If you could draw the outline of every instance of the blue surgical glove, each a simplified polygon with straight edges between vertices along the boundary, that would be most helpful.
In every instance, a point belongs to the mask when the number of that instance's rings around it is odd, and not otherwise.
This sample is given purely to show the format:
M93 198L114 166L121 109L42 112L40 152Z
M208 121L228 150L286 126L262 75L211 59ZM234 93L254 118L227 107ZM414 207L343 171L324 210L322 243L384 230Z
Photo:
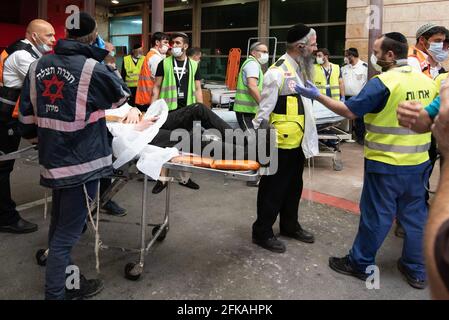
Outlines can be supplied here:
M345 103L346 101L346 99L343 95L340 99L341 102Z
M98 35L96 41L95 40L94 45L102 49L105 49L106 45L105 47L105 41L100 37L102 36Z
M320 92L318 88L309 80L308 79L305 86L299 85L296 86L295 89L297 93L304 97L315 100L316 99L320 96L321 93Z

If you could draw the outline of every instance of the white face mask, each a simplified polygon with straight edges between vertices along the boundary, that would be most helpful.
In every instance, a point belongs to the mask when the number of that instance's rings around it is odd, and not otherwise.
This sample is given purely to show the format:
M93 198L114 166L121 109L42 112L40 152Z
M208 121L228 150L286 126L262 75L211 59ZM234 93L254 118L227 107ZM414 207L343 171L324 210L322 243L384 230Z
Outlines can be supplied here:
M344 59L344 63L346 64L350 64L349 58L345 57Z
M324 58L320 57L317 57L316 60L317 64L322 65L324 64Z
M382 72L382 68L381 66L377 64L378 60L376 56L373 54L372 53L370 60L371 63L374 69L379 72Z
M181 57L183 54L183 49L184 48L176 47L172 49L173 56L176 57Z
M262 53L260 57L260 58L257 59L261 65L264 65L268 63L269 59L269 54L267 53Z
M168 52L169 48L169 46L165 45L163 45L159 50L159 52L163 55L164 55Z
M53 48L43 42L38 35L37 33L36 36L36 40L38 40L42 44L37 44L37 41L36 41L36 47L39 51L40 53L45 54L50 52L54 49Z
M443 62L448 59L449 53L449 52L444 50L443 49L443 42L438 43L434 42L431 42L428 51L429 53L435 61L439 63Z

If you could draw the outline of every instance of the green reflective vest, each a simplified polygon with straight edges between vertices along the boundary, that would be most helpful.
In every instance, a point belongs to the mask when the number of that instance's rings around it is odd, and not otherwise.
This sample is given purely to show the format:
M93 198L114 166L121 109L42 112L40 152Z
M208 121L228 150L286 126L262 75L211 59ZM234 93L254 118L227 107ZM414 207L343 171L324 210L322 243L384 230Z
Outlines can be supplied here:
M240 71L238 79L236 97L235 96L234 111L236 112L257 114L258 104L255 99L251 95L247 85L245 85L243 77L243 70L246 65L251 62L256 62L259 68L258 88L260 93L262 91L263 83L263 72L258 61L254 57L250 56L243 64Z
M340 68L338 65L330 63L332 70L330 78L328 83L325 73L324 69L321 65L315 64L315 71L314 82L317 87L323 95L327 96L327 88L330 88L331 94L331 98L336 100L340 100L340 83L339 85Z
M164 99L167 104L170 112L171 111L178 109L178 91L173 64L173 55L163 60L164 72L164 76L160 91L160 99ZM188 58L189 78L188 84L187 103L187 107L195 103L196 103L196 96L195 75L197 71L198 67L198 63Z
M272 124L276 130L277 134L277 147L280 149L295 149L301 146L304 134L305 121L304 110L301 98L293 88L299 83L296 71L286 60L281 59L269 69L276 69L283 74L283 81L279 91L278 100L274 110L270 116L270 124Z
M429 160L428 151L430 147L431 139L431 133L418 134L407 128L401 127L398 122L397 115L397 108L399 104L404 101L419 101L424 106L429 105L438 94L435 82L423 74L413 71L409 65L392 69L378 76L377 76L388 89L390 93L389 98L383 110L378 113L370 113L364 116L364 120L366 125L365 152L365 157L368 159L392 165L401 166L419 165Z
M129 55L124 57L124 67L126 71L126 77L125 81L128 87L137 87L140 73L145 59L145 57L142 57L139 59L137 64L135 64L133 60L131 55Z

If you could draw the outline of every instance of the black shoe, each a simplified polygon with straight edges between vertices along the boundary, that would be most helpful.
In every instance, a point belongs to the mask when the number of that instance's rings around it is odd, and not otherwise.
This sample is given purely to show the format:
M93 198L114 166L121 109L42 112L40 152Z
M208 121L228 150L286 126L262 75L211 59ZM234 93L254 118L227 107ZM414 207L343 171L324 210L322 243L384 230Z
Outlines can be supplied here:
M156 185L155 186L152 191L153 194L158 194L162 192L167 186L167 183L165 183L165 184L160 181L157 181Z
M281 231L280 234L282 236L295 239L302 242L309 243L314 243L315 241L314 235L307 231L301 228L302 229L300 229L293 233L285 232Z
M65 295L65 300L81 300L93 297L101 292L104 288L104 284L102 280L96 279L87 280L83 275L80 275L80 289L78 290L72 289L74 290L67 290L66 288Z
M400 259L399 258L397 265L398 269L404 277L409 285L414 288L416 289L420 289L421 290L426 288L427 286L427 281L425 280L420 280L414 277L408 273L406 266L402 263Z
M397 222L395 232L395 236L399 238L405 238L405 231L402 226L398 223Z
M282 253L286 252L286 247L284 243L276 238L277 237L273 237L265 240L261 240L254 238L253 239L253 243L261 247L270 251L278 253Z
M180 183L179 184L184 187L186 187L193 190L199 190L200 188L201 187L190 179L189 180L186 184Z
M101 209L101 212L110 215L118 217L123 217L127 215L127 210L123 208L121 208L118 204L111 200L112 201L107 202Z
M260 181L250 181L248 182L247 183L247 187L253 187L258 188L260 183Z
M32 233L37 231L38 229L38 225L33 223L31 223L21 218L15 223L7 226L0 226L0 233L24 234Z
M329 265L331 269L341 274L352 276L364 281L368 278L369 275L365 273L361 272L357 270L352 267L349 260L349 256L348 256L341 258L333 257L329 258Z

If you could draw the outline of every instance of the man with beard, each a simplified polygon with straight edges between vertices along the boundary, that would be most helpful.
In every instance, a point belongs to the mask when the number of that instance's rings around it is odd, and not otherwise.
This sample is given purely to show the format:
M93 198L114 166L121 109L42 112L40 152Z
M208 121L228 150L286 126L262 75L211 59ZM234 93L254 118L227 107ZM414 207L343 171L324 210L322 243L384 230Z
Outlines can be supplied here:
M302 228L298 222L298 209L303 187L303 182L302 178L305 160L303 140L308 141L306 125L308 112L305 112L305 107L311 108L311 101L298 95L294 89L297 84L313 79L314 58L312 54L317 48L316 31L302 24L297 24L288 31L287 40L287 53L280 58L267 72L264 79L259 110L253 122L255 129L260 128L263 123L268 122L277 130L278 170L274 175L262 177L260 182L257 205L257 220L253 226L253 242L263 248L273 252L282 253L286 251L284 243L276 238L272 228L279 213L280 217L280 235L308 243L314 243L314 236Z
M414 71L407 63L408 44L404 35L396 32L384 34L374 42L371 62L376 69L383 72L369 81L360 94L344 103L322 95L312 83L307 82L307 87L297 86L298 93L311 99L315 99L334 112L349 119L363 116L367 133L365 139L365 171L363 191L360 203L361 216L358 234L348 255L341 258L333 257L329 259L330 268L339 273L366 281L371 267L376 265L376 255L391 228L395 217L401 223L405 231L405 238L401 257L397 263L397 267L409 284L416 289L425 289L427 282L424 261L423 243L424 229L428 215L425 187L428 181L430 164L428 152L431 140L430 133L418 134L398 124L397 113L398 105L405 101L414 101L428 106L438 93L434 81L422 73Z

